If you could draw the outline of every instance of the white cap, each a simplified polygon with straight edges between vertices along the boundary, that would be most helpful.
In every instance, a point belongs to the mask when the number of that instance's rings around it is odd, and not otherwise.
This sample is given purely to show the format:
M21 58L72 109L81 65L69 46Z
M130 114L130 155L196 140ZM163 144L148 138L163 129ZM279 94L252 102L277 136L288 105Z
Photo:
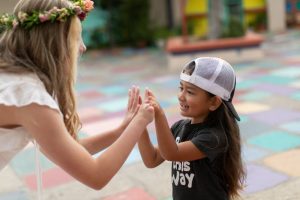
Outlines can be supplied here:
M197 58L191 61L184 67L182 73L181 71L180 79L195 85L200 88L206 91L222 98L223 101L227 107L231 112L231 113L237 120L241 120L240 119L232 103L232 99L234 95L235 89L236 79L234 71L232 67L229 63L222 59L214 57L200 57L202 58ZM191 71L190 73L186 73L187 71Z

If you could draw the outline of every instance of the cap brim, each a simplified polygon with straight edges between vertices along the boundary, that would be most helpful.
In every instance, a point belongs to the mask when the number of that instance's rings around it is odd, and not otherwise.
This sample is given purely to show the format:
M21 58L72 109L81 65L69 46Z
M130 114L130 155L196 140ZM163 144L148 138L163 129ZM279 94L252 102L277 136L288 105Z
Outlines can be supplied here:
M235 109L233 105L230 101L225 101L223 100L224 103L227 107L230 112L236 119L236 120L240 121L240 118Z

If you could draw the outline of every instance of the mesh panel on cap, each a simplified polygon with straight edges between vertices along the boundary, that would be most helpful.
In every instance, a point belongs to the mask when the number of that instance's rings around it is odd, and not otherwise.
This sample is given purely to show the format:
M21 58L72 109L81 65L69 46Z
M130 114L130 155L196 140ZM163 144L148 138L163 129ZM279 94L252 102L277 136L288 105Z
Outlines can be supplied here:
M219 61L215 59L207 58L203 58L198 60L197 59L198 67L196 73L197 75L209 80L213 75L218 65Z
M227 65L229 64L224 62L221 70L215 81L215 83L221 86L225 89L229 91L229 92L232 91L234 83L234 79L231 77L234 77L233 71L231 70L231 66Z

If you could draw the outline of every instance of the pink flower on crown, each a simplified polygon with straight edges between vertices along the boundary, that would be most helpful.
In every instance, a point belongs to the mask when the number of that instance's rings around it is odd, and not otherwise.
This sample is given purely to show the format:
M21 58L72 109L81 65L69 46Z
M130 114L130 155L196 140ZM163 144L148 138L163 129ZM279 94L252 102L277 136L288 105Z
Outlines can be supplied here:
M84 10L87 12L91 11L94 7L94 2L91 0L84 0Z
M39 18L40 22L44 22L50 20L50 15L48 14L39 14Z

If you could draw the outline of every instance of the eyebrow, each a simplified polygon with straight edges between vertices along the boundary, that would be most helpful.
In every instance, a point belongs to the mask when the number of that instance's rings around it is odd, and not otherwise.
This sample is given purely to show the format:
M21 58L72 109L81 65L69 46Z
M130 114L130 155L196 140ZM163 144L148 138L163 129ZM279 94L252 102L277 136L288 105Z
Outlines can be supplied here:
M196 86L192 86L192 85L185 84L185 85L187 88L188 89L196 90ZM183 86L183 84L180 80L180 85Z

